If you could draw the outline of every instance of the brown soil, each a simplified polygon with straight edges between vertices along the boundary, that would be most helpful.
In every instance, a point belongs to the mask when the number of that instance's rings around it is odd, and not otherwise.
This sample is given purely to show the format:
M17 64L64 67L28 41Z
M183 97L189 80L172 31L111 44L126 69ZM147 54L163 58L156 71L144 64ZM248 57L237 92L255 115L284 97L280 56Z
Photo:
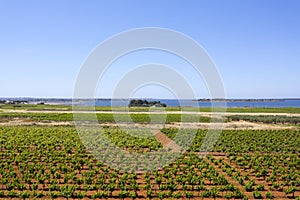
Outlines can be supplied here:
M129 124L117 123L119 124L113 123L102 123L98 125L100 126L122 127L129 128L127 127L140 128L147 128L154 129L158 130L164 127L169 128L179 128L202 129L207 129L209 128L214 129L233 130L231 129L243 130L247 129L258 130L264 130L269 129L273 130L292 129L297 129L293 126L274 124L267 124L250 122L242 121L236 121L238 122L216 123L173 123L161 125L157 124ZM4 121L0 122L0 126L30 126L34 125L43 126L74 126L74 121L31 121L27 119L13 119L9 121Z
M266 197L266 194L268 191L272 193L274 197L274 199L289 199L290 195L288 196L283 192L285 191L276 191L272 190L267 182L262 178L258 178L252 175L250 175L248 174L249 179L255 181L255 185L264 185L264 191L262 191L263 196ZM222 169L217 166L209 160L207 158L207 160L209 163L210 164L215 167L215 168L219 173L224 175L226 178L228 180L233 184L237 186L240 189L241 186L244 189L242 190L248 197L252 197L248 199L254 199L252 193L253 192L249 192L245 191L244 187L237 181L233 179L226 173L222 171ZM219 156L214 155L212 156L216 159L218 159L222 158L226 164L227 164L236 169L236 171L239 171L242 177L248 173L241 167L240 167L234 163L230 162L228 158L226 156L222 156L218 155ZM295 196L296 196L300 195L300 192L295 192ZM231 182L230 180L231 179L235 182Z
M229 175L221 170L223 169L221 169L213 163L208 159L205 156L204 158L210 165L214 167L217 172L225 177L228 181L229 182L233 185L235 186L247 196L250 198L252 196L252 192L247 192L242 185L241 185L235 180L229 176L227 176Z
M169 138L164 134L159 131L153 131L153 133L156 139L162 144L164 149L170 149L171 152L180 152L180 146L174 142L174 141Z
M294 129L297 127L281 124L270 124L258 123L242 121L231 121L233 122L219 123L199 123L195 122L191 123L178 123L160 124L124 124L108 123L98 124L101 126L122 126L126 127L133 126L138 128L141 127L148 127L152 129L160 129L164 127L186 128L205 129L209 128L214 129L260 129ZM300 116L300 114L278 113L218 113L202 112L168 111L164 112L154 111L147 112L129 112L132 114L191 114L203 116L208 117L218 117L234 115L257 115L290 116ZM68 126L75 125L73 121L64 122L66 121L32 121L28 119L13 118L9 120L0 121L0 126L31 125L35 125L64 126ZM6 109L2 112L9 113L94 113L93 111L60 111L50 110L42 111L20 110ZM127 113L123 111L96 111L95 113L111 113L116 114Z

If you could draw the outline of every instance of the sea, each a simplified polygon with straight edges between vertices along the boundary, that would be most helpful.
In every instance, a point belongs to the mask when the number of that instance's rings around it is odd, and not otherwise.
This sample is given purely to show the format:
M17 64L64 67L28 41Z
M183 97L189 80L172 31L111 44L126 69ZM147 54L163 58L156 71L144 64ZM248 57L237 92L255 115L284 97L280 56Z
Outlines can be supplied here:
M164 103L169 107L180 107L178 106L185 107L210 107L214 104L215 107L218 107L218 105L223 106L230 108L236 107L237 108L247 107L254 108L280 108L289 107L300 108L300 99L229 99L221 101L213 100L215 101L203 100L197 100L185 99L181 100L173 99L145 99L151 101L161 101L159 102ZM76 105L89 106L128 106L130 101L129 99L96 99L92 101L90 100L76 100ZM44 98L14 98L9 101L17 100L25 100L29 103L40 103L42 102L46 104L55 104L68 105L72 105L72 99Z
M300 99L298 100L272 100L268 101L264 100L257 100L253 101L245 100L239 100L219 101L221 102L215 101L203 101L191 100L185 99L187 100L165 99L152 99L148 101L161 101L159 102L164 103L169 107L180 107L178 106L185 107L210 107L214 104L215 105L219 105L229 107L255 107L262 108L266 107L271 108L297 107L300 107ZM129 104L129 100L125 99L117 99L113 100L96 100L95 103L96 106L126 106Z

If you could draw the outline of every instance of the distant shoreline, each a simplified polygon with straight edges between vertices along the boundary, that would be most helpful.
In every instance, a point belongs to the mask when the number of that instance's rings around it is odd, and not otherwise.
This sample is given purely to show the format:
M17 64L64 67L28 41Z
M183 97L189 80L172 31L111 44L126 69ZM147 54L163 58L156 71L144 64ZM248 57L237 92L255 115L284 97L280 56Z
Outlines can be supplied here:
M94 98L96 99L88 98L79 98L75 99L71 98L45 98L25 97L0 97L1 101L5 100L24 101L71 101L76 100L74 101L91 100L99 100L103 101L120 100L129 100L134 98L127 99L125 98ZM241 98L237 99L209 99L205 98L201 99L190 99L186 98L188 99L177 99L180 100L188 100L202 102L277 102L289 100L300 100L300 98L262 98L250 99L252 98L244 99ZM139 98L137 99L150 100L178 100L176 99L169 99L151 98Z
M209 99L205 98L201 99L161 99L145 98L140 100L155 101L160 102L164 104L169 107L226 107L238 108L243 107L243 108L250 107L271 107L269 108L295 107L300 108L300 98L282 98L274 99L276 98L252 99ZM88 99L56 98L33 98L29 97L13 98L6 97L8 98L0 98L0 104L16 105L25 104L34 104L41 105L45 104L54 105L63 105L92 106L108 106L112 107L119 106L128 106L131 99L115 99L104 98Z
M196 101L203 102L212 102L210 101L215 102L279 102L289 100L300 100L300 98L287 98L285 99L199 99Z

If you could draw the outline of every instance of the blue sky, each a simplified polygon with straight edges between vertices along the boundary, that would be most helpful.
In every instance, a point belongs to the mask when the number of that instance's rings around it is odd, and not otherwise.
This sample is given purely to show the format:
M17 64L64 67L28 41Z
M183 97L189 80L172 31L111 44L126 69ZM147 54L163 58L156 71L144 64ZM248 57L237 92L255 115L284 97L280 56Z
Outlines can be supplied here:
M79 1L75 0L31 1L0 0L0 67L2 74L0 81L0 97L72 97L75 82L81 66L91 51L100 43L109 37L125 30L144 27L160 27L172 29L184 33L198 42L208 53L215 63L223 80L225 90L227 98L269 98L300 97L300 11L300 0L284 0L280 1L272 0L209 0L205 1L201 0L178 1L174 0L119 0ZM187 69L181 61L175 62L177 58L150 52L144 52L144 54L135 54L136 58L141 63L161 58L160 62L165 62L171 65L189 80L198 97L208 97L202 80L197 80L193 72ZM98 97L110 97L114 86L118 80L117 76L122 74L119 66L114 66L100 85L97 92ZM150 86L137 91L136 96L168 98L173 96L164 89ZM120 65L131 67L129 59L124 59Z

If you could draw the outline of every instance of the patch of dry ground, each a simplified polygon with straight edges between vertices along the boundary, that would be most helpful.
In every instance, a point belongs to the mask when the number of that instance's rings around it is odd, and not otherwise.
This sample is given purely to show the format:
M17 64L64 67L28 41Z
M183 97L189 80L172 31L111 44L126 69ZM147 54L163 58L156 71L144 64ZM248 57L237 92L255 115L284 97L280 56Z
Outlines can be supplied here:
M261 130L270 129L274 130L289 129L295 129L295 127L287 125L279 124L267 124L250 122L242 121L233 121L235 122L219 123L173 123L167 124L161 125L163 124L136 124L104 123L99 124L99 126L126 127L126 128L130 127L139 128L160 129L164 127L169 128L180 128L201 129L209 129L207 128L229 130L234 129L241 130L248 129ZM11 119L13 120L0 122L0 126L24 126L28 125L28 126L32 125L49 126L70 126L74 125L74 121L41 121L37 122L35 121L31 121L27 119Z
M137 128L144 127L158 130L164 127L184 128L201 129L205 129L209 128L214 129L236 129L240 130L247 129L255 129L259 130L264 129L294 129L295 126L286 125L282 124L270 124L258 123L243 121L231 121L233 122L219 123L199 123L195 122L191 123L182 123L178 122L166 124L120 124L110 123L98 124L101 126L109 126L132 127ZM168 111L164 112L154 111L148 112L129 112L132 114L193 114L208 117L218 117L234 115L256 115L289 116L300 116L300 114L282 113L228 113L230 112L222 113L196 112L176 111ZM0 121L0 126L31 125L36 125L57 126L74 125L74 122L54 121L41 121L37 122L26 119L21 119L15 118L8 121ZM9 113L65 113L98 113L100 114L105 113L110 114L108 113L120 114L127 112L121 111L69 111L71 110L63 111L48 110L46 111L40 111L20 110L6 109L2 112Z
M180 146L175 142L169 138L164 134L159 131L152 131L152 132L157 140L162 144L164 149L170 149L171 152L180 152Z

